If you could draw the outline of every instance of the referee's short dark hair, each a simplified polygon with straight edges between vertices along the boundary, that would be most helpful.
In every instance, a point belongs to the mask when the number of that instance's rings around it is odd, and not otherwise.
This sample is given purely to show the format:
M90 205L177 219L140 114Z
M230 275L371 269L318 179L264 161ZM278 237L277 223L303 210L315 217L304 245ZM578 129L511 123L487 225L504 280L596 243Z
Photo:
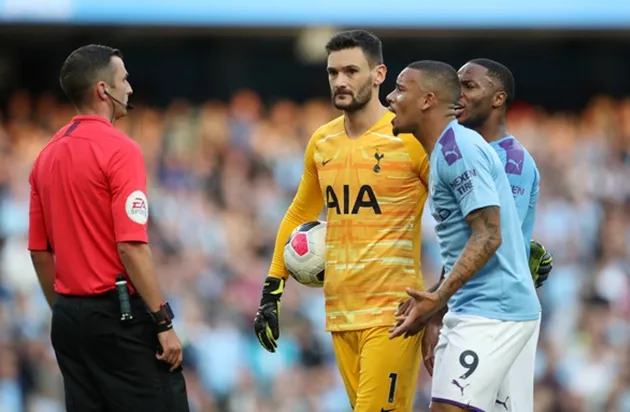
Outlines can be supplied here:
M117 49L103 45L90 44L81 47L73 51L66 59L61 68L59 79L61 88L72 103L77 107L81 107L86 104L93 84L101 80L113 83L113 71L109 70L112 57L116 56L122 59L122 53Z
M325 47L327 53L354 48L361 48L371 67L378 65L383 64L382 42L376 35L364 30L351 30L347 31L343 31L336 34L329 40Z
M424 60L411 63L406 67L417 70L423 73L423 80L431 83L428 84L438 96L438 98L445 100L448 104L457 104L461 95L461 86L457 72L452 66L445 62L429 60Z
M506 94L506 105L509 105L515 97L515 81L512 72L504 65L491 59L483 58L479 58L468 61L483 67L487 69L487 75L491 78L497 80L501 83L500 86Z

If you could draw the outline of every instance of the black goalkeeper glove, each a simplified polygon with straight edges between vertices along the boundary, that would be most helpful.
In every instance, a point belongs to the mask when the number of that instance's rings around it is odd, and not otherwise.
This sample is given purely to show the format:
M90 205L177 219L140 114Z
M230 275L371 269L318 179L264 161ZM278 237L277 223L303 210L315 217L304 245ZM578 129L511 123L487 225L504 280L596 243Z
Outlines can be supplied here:
M547 251L543 245L531 239L530 248L530 254L529 261L530 271L536 288L539 288L547 279L553 267L553 257L550 252Z
M262 299L254 320L254 327L255 333L261 345L269 352L274 353L277 347L277 341L280 335L279 326L280 301L284 288L285 280L269 276L265 280L262 292Z

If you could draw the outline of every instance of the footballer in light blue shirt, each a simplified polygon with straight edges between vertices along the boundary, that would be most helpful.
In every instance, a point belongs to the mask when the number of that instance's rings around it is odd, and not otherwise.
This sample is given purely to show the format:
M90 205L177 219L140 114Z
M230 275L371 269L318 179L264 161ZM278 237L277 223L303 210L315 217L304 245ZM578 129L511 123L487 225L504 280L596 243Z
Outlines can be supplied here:
M510 184L498 155L478 133L459 124L455 117L455 103L460 99L461 87L457 73L447 63L423 61L410 64L398 77L395 90L387 97L391 109L397 116L392 120L394 133L413 133L430 156L429 207L437 223L436 229L446 276L437 290L431 290L414 299L414 307L392 332L392 337L405 333L416 333L422 323L444 309L448 301L449 313L470 315L505 321L526 321L539 319L541 309L531 277L521 227Z
M531 240L535 221L535 213L539 192L540 175L533 158L529 153L506 129L506 108L514 96L514 79L509 69L497 62L487 59L474 59L462 66L458 73L461 82L462 94L459 104L461 108L456 112L459 123L478 132L495 150L499 155L510 183L522 227L526 254L530 259L530 267L536 287L541 286L548 276L553 266L553 259L543 246Z
M448 124L435 145L430 157L430 168L429 187L430 193L429 208L437 222L436 231L441 249L445 272L448 276L457 260L462 253L472 233L466 218L473 211L494 206L499 206L502 243L484 266L461 288L450 299L448 308L451 313L472 315L508 321L521 321L538 319L541 309L531 278L521 227L521 223L512 194L512 189L498 155L477 132L460 125L456 119Z
M525 244L526 254L529 258L531 240L535 221L535 214L539 191L539 184L540 176L534 160L527 150L512 136L509 135L498 140L489 142L491 146L497 153L502 163L509 182L521 224L521 228Z
M475 78L466 77L465 66L458 73L445 63L425 61L411 64L399 75L395 91L388 96L389 108L397 114L393 121L394 133L413 133L430 156L429 207L437 223L436 229L444 262L443 281L426 292L407 290L411 298L400 307L390 337L416 334L425 326L422 341L425 367L433 377L431 411L438 411L444 405L461 410L492 410L498 405L514 411L533 410L534 363L540 325L540 306L531 277L537 282L544 258L533 268L528 253L538 191L538 173L532 158L505 130L505 110L510 93L508 81L495 77L496 72L478 64L471 65L477 70Z

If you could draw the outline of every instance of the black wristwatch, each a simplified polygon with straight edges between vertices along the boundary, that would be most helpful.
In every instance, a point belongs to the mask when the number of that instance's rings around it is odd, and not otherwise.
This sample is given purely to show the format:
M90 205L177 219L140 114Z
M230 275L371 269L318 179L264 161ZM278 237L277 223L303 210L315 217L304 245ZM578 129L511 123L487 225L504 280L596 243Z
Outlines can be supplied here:
M174 319L174 314L168 302L165 302L160 305L160 309L156 312L150 312L150 314L156 324L160 324L164 323L169 324L171 323L172 319Z

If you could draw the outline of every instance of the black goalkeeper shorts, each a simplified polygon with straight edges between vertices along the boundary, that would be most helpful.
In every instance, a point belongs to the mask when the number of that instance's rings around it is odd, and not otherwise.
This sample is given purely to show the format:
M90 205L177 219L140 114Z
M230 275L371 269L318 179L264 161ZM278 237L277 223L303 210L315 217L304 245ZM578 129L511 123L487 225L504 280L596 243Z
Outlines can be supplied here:
M127 324L119 322L120 312L118 301L112 292L102 295L89 297L57 296L53 309L51 339L64 382L66 410L72 412L189 412L185 381L181 368L169 373L169 365L156 359L156 353L159 346L155 326L141 299L135 296L130 297L134 319Z

